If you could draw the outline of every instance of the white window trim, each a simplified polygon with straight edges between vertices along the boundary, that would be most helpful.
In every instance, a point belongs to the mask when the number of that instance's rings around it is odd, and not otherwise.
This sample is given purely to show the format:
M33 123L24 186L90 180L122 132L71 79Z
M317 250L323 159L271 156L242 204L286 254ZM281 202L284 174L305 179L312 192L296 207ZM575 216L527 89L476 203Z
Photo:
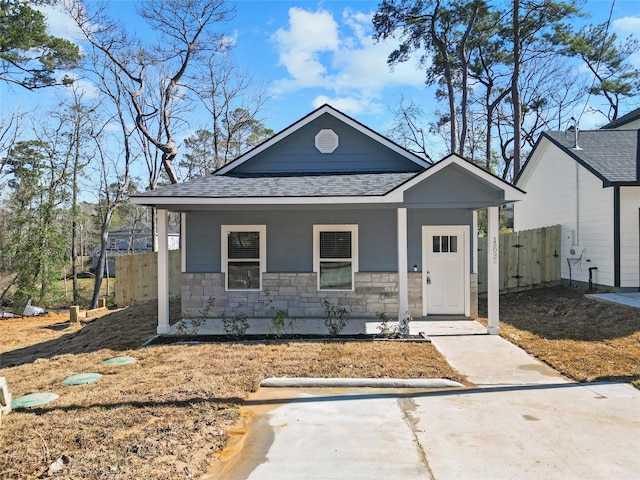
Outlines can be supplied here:
M225 274L225 291L262 291L262 274L266 272L266 225L221 225L221 272ZM260 270L259 289L233 289L229 290L228 285L227 271L228 257L228 232L255 232L259 232L260 238L259 252L260 256L259 260Z
M317 291L354 291L355 287L355 273L359 272L358 229L358 224L347 224L333 225L322 224L318 225L313 225L313 272L317 274ZM320 232L325 231L347 231L351 232L352 242L352 255L351 259L352 265L352 289L320 289Z

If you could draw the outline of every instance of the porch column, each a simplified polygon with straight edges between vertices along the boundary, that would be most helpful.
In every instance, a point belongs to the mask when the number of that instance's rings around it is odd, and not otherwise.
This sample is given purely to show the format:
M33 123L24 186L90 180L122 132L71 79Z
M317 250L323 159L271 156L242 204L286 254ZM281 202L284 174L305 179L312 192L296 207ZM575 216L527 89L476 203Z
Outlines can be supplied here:
M157 334L164 334L169 332L169 280L168 257L168 213L166 209L157 209L158 250L157 260L158 274L158 317Z
M491 207L487 208L488 232L487 276L487 291L488 313L488 333L496 335L500 333L499 320L499 230L498 207Z
M181 260L181 273L186 273L186 213L180 213L180 238Z
M398 321L402 326L404 320L408 314L409 307L408 296L408 278L407 267L408 263L407 244L407 208L397 208L397 215L398 269Z

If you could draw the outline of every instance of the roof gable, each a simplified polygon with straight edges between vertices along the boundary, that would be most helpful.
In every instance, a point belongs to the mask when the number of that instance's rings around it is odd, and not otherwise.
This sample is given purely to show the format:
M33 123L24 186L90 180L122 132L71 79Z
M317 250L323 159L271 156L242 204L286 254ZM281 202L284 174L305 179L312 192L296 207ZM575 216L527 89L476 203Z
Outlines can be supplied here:
M410 203L428 203L453 206L460 204L470 205L474 204L487 206L492 205L499 205L509 202L524 200L525 195L523 191L472 163L455 154L450 154L425 171L411 179L396 190L403 193L403 201Z
M545 132L541 135L529 156L515 183L523 186L541 155L552 155L547 147L548 143L559 149L602 181L604 186L627 184L640 184L639 168L640 158L640 130L615 130L603 129L591 131L581 131L578 138L578 144L579 148L575 148L573 139L565 137L565 132Z
M254 176L298 174L372 173L416 172L428 167L431 163L406 150L393 142L328 105L324 105L268 140L214 173L216 175L231 175ZM316 146L316 138L321 132L325 133L330 132L337 137L337 147L329 153L323 153Z

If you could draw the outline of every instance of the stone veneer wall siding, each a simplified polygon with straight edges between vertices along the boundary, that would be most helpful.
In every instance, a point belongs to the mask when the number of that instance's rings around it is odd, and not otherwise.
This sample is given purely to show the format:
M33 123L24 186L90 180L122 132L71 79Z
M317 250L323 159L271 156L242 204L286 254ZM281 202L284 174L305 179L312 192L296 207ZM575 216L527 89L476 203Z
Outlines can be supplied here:
M317 273L263 273L263 291L225 291L223 273L183 273L181 291L183 317L220 317L223 313L227 316L243 314L250 318L271 318L276 310L284 310L289 318L323 318L325 314L322 301L325 297L332 303L347 309L352 318L376 318L377 313L384 312L390 318L396 318L398 308L397 291L397 273L355 273L355 291L317 291ZM409 313L414 318L422 317L422 273L409 272L408 277ZM471 318L477 318L477 274L471 274Z

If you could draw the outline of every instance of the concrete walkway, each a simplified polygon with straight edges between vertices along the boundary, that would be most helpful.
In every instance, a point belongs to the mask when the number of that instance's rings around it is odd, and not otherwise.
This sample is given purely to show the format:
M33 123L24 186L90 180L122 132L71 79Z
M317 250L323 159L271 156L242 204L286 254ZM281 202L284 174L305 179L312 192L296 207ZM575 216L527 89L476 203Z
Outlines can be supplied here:
M590 294L585 295L587 298L591 298L596 300L619 304L629 306L636 308L640 308L640 292L623 292L619 293L612 293Z
M482 334L484 328L475 322L463 321L448 322L438 321L420 326L452 366L477 386L465 388L415 389L381 388L299 389L261 388L249 401L244 413L249 419L247 432L205 479L293 479L300 480L393 478L398 479L505 479L636 479L640 470L640 391L626 384L574 384L500 337Z

